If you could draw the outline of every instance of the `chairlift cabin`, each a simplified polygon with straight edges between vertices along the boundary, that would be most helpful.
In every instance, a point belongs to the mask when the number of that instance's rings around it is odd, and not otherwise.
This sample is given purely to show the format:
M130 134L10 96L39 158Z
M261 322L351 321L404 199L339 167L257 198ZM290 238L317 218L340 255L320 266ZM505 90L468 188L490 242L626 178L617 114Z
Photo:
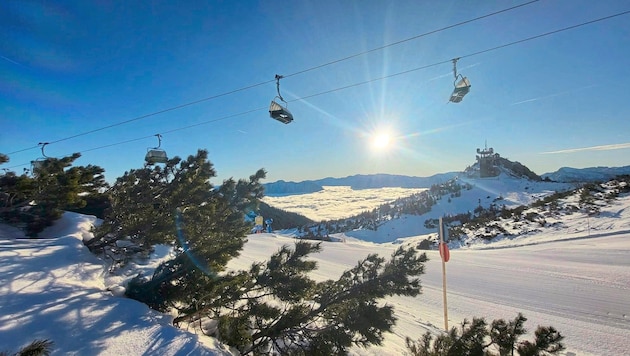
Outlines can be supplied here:
M458 103L461 102L466 94L469 93L471 85L470 84L469 80L465 77L463 77L455 86L453 93L451 94L450 101L454 103Z
M39 158L33 161L31 161L31 171L33 175L37 174L37 170L38 171L43 168L45 163L48 158L44 151L45 147L45 146L49 144L48 142L41 142L37 145L41 146L42 157Z
M148 164L165 163L169 160L168 159L166 152L163 150L155 148L151 149L149 149L145 157L145 160Z
M450 102L457 103L461 102L466 94L469 93L471 86L470 82L467 78L462 76L461 74L457 74L456 62L457 62L459 58L456 58L452 60L453 62L453 69L455 80L454 85L454 89L449 100ZM458 81L456 80L461 79Z
M279 80L284 77L276 74L275 78L277 86L277 96L271 102L269 110L270 117L285 124L287 124L293 121L293 116L287 108L287 102L283 98L280 93L279 86ZM284 106L278 103L276 99L285 103Z
M270 117L283 123L287 124L293 121L293 116L286 107L284 107L276 102L275 100L272 100L269 109Z
M45 160L47 159L43 158L38 158L37 160L31 161L31 172L34 174L42 168L43 168Z
M159 142L158 146L153 148L149 148L146 155L145 156L145 161L149 164L164 163L168 162L168 158L165 150L160 149L161 143L161 135L159 134L155 134L158 138Z

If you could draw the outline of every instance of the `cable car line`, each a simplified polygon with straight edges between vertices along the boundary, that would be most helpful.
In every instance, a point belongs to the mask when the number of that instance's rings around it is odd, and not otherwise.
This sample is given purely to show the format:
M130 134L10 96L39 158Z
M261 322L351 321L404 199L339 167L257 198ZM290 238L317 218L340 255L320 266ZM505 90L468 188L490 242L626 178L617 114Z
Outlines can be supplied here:
M457 59L466 58L475 56L526 42L577 28L616 17L630 14L630 10L596 19L586 22L551 31L519 40L471 53L459 56ZM349 85L302 97L290 100L288 101L291 102L301 100L318 96L366 84L372 82L406 74L420 70L448 63L452 63L453 59L446 60L407 70L380 77Z
M263 110L268 108L266 107L260 107L242 112L202 122L161 132L162 135L192 128L205 125L239 116L245 115L251 113ZM142 140L150 138L155 137L155 135L150 135L137 138L119 142L97 147L79 151L82 152L88 152L110 147L128 143Z
M471 57L530 41L581 27L625 15L630 14L630 10L622 12L581 23L529 37L486 49L459 56L458 59ZM453 59L449 59L419 67L356 83L293 99L286 101L290 102L298 101L335 92L381 80L390 78L448 63L452 63ZM260 107L242 112L203 122L162 132L162 134L170 133L219 121L239 116L266 109L266 107ZM155 134L139 138L106 145L86 150L80 152L86 152L150 138L155 136ZM6 168L14 168L27 165L27 163Z
M290 77L298 75L338 63L357 57L393 46L450 29L483 19L538 2L539 0L532 0L532 1L494 12L431 31L362 52L356 54L332 61L283 76L284 77ZM49 144L57 143L112 128L161 114L215 99L232 94L243 91L274 82L276 79L261 82L211 96L158 111L136 117L106 126L77 134L49 142ZM40 147L38 145L7 153L9 155L23 152Z
M283 76L285 77L289 77L301 74L334 64L377 51L396 45L400 44L443 31L467 24L473 22L505 12L540 1L541 0L535 0L518 5L478 17L451 25L434 30L408 38L394 42L375 48L339 59L335 60L313 67L290 74Z
M155 135L150 135L142 137L141 137L124 141L109 144L97 147L84 150L79 151L81 152L88 152L119 145L143 140L150 138L155 137ZM68 154L64 156L68 156L70 154Z
M262 82L219 94L194 101L183 104L158 111L140 116L93 130L88 131L64 138L49 142L49 144L57 143L93 133L129 123L168 112L201 103L202 102L211 100L238 92L243 91L276 81L274 79L269 81ZM27 148L9 153L7 155L18 153L39 147L38 145L33 147Z
M204 125L236 117L259 111L266 109L268 108L266 107L257 107L259 108L252 109L242 112L225 116L219 118L206 121L199 123L194 124L169 130L167 131L163 131L164 134L169 133L180 131L187 129Z
M612 18L629 14L630 10L618 13L604 17L592 20L553 31L548 32L512 42L494 47L465 55L460 56L459 59L463 58L470 57L489 52L493 51L507 47L525 42L555 34L588 25L598 22L608 20Z
M606 20L611 18L628 14L630 10L623 12L575 25L552 31L526 38L479 51L457 57L457 59L471 57L511 46L543 37L555 34L597 22ZM448 59L443 61L407 70L357 83L352 84L345 86L306 96L295 99L289 100L289 102L301 100L318 96L366 84L372 82L406 74L431 67L453 62L453 59Z

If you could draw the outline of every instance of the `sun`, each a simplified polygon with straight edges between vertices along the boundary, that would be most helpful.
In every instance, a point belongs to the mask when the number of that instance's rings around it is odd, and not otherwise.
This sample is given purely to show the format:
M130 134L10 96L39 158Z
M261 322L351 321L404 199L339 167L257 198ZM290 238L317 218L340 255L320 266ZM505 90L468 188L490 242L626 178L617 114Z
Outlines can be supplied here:
M381 133L374 134L372 138L372 147L377 150L382 150L386 149L390 146L392 139L391 135L389 133L385 132L381 132Z
M375 152L387 152L391 150L395 144L395 136L390 129L382 128L375 130L368 135L368 142L372 151Z

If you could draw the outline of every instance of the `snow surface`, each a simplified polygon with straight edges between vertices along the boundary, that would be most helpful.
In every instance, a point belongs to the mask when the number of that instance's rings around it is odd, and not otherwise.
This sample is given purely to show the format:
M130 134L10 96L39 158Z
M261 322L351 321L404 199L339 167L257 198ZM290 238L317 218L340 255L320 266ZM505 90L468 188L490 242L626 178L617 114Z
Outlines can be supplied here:
M521 311L528 319L525 325L532 332L537 325L554 326L565 336L566 355L629 355L630 346L630 196L625 196L602 208L598 215L590 217L578 213L564 217L562 228L550 227L513 239L502 239L488 243L476 243L452 250L447 269L449 327L457 325L465 318L479 317L512 319ZM0 224L0 350L16 350L36 338L49 338L55 342L54 354L81 355L230 355L230 350L213 339L196 334L194 330L177 329L171 326L172 316L152 311L141 303L119 296L121 285L132 275L106 273L107 265L89 252L81 241L91 238L90 227L99 222L93 217L66 212L62 219L43 233L41 239L24 239L20 230ZM427 251L426 274L422 276L423 293L416 298L390 297L385 302L394 306L398 320L392 334L387 334L383 346L351 349L351 355L401 355L405 353L405 337L419 338L425 331L438 332L444 329L441 262L437 251ZM373 253L388 256L401 244L416 244L428 236L419 234L387 243L376 243L360 240L348 235L335 235L340 242L323 242L323 251L312 256L319 268L312 274L316 280L335 279L362 258ZM253 261L264 261L284 244L293 244L294 240L287 231L270 234L250 235L241 256L229 263L231 269L246 269ZM158 248L152 259L132 266L149 270L160 259L168 257L168 249ZM511 190L506 185L505 194L496 186L486 185L483 190L503 194L505 199ZM406 219L390 221L391 226L403 231ZM388 230L380 229L380 234L387 234Z
M492 204L509 208L526 205L555 192L573 189L577 185L569 183L539 182L516 178L502 174L497 177L479 179L459 178L461 184L469 184L473 188L461 190L461 197L451 198L445 196L436 203L427 214L420 215L404 215L403 221L393 220L383 223L376 231L365 229L349 232L348 236L377 243L392 242L397 239L435 233L435 229L426 228L424 224L427 219L437 219L442 216L472 211L479 206L487 208ZM276 197L266 197L262 199L271 206L287 211L301 214L315 221L333 220L357 215L398 199L420 193L427 189L415 188L353 189L346 186L332 186L316 193Z
M84 246L83 238L90 238L90 227L97 222L95 217L66 212L61 220L43 233L39 239L20 239L23 235L19 230L0 224L0 351L15 351L37 338L53 340L54 344L53 355L230 355L222 346L207 337L202 340L199 336L171 326L172 317L152 310L141 303L127 298L113 296L105 284L105 265Z

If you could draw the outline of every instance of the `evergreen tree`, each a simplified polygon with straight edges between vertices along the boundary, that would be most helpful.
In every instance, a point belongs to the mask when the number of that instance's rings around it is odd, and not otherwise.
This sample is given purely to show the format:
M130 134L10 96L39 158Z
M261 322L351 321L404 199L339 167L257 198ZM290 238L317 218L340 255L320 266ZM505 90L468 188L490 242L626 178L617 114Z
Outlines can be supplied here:
M526 330L523 326L526 319L520 312L514 320L507 322L503 319L495 319L489 327L484 318L473 318L472 322L464 321L461 326L461 330L454 327L447 333L439 335L433 341L433 337L428 331L416 342L409 338L406 339L407 347L412 356L490 356L496 355L501 356L512 356L515 350L519 356L535 356L554 355L565 349L562 341L564 337L552 327L537 326L534 343L527 340L519 341L520 337L526 334ZM493 352L498 349L498 353Z
M28 176L24 174L17 176L14 172L10 172L0 177L0 189L3 205L1 209L3 219L11 223L24 225L28 236L35 236L61 216L65 209L78 208L85 206L87 197L98 194L100 190L107 187L103 174L104 170L100 167L91 165L71 167L74 161L81 156L78 152L70 156L59 159L49 157L33 169L33 176Z
M517 344L518 338L525 334L526 330L523 325L526 319L520 312L517 317L512 321L507 322L503 319L498 319L493 321L489 332L492 342L496 344L499 350L499 355L504 356L513 355L515 345Z
M587 206L592 205L595 199L594 198L591 193L596 185L593 183L588 183L590 184L586 184L578 191L580 192L579 197L579 202L580 206L584 207Z
M299 242L293 250L285 246L265 263L255 263L248 271L224 272L227 262L239 254L251 225L244 218L244 212L253 210L264 192L259 181L266 176L262 169L247 180L227 180L214 190L209 181L216 174L207 159L207 152L202 150L185 160L173 158L163 166L132 170L117 180L109 192L111 207L102 225L96 230L95 238L86 244L94 251L104 251L108 256L121 261L130 253L150 250L154 244L173 244L178 246L173 258L161 264L150 277L137 276L128 284L126 295L143 302L156 310L176 312L175 324L188 323L206 318L215 321L217 328L208 332L245 354L344 354L351 345L365 346L382 343L384 333L390 331L396 320L392 306L379 304L378 300L390 295L417 296L420 292L420 282L417 277L424 272L425 254L417 255L413 248L396 250L389 261L375 255L368 256L336 281L315 282L307 275L316 268L316 262L305 260L309 254L320 250L321 245Z
M13 171L0 176L0 201L1 203L0 210L2 218L11 223L15 223L19 221L19 208L26 206L34 195L36 189L35 180L24 174L18 176Z
M396 320L392 306L378 304L378 300L392 295L417 296L421 288L418 276L424 273L425 254L417 255L413 249L398 248L389 261L375 255L370 255L345 273L336 281L330 280L317 283L308 277L308 273L316 269L316 262L304 260L311 253L320 251L322 245L298 241L293 250L285 246L265 264L253 264L249 271L234 272L218 278L212 293L207 293L187 315L177 318L176 323L206 316L219 322L213 334L227 344L235 347L243 354L261 355L278 353L284 355L344 355L349 347L355 345L365 347L382 342L384 333L390 331Z
M239 254L251 225L244 220L244 212L255 208L264 191L259 181L265 177L265 170L260 170L248 180L225 180L221 186L215 189L209 180L217 174L207 158L207 151L199 150L195 156L189 156L185 161L176 156L163 166L146 166L142 169L131 170L118 179L109 192L111 206L102 225L95 230L95 238L86 243L91 250L104 253L116 262L124 262L128 256L140 251L150 251L156 243L178 245L174 258L161 264L150 278L140 276L131 281L127 289L127 296L143 302L155 309L164 311L174 307L185 312L197 304L198 298L212 288L215 274L222 271L229 260Z
M311 219L296 213L286 211L281 209L275 208L261 201L259 208L257 212L261 215L266 219L272 219L274 229L282 229L293 228L297 226L301 226L314 223Z
M28 345L20 349L18 352L10 354L9 352L5 351L0 352L0 356L10 356L8 355L17 356L48 356L51 354L51 350L54 344L52 341L46 339L42 340L35 340Z

